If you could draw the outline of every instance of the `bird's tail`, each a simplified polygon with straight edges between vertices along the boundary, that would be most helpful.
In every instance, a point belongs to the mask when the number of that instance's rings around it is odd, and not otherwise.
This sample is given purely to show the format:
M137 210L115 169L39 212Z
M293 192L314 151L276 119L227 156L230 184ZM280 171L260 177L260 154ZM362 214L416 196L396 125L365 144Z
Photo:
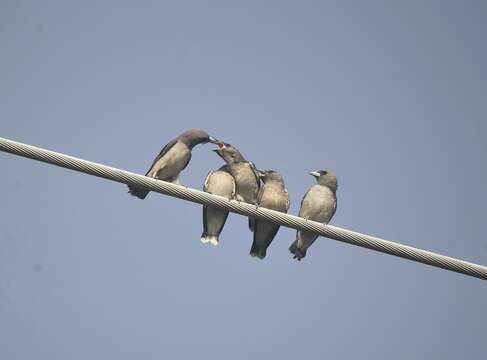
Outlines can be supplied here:
M254 232L255 226L255 218L249 217L248 220L248 224L250 231Z
M210 243L215 246L217 246L219 243L219 237L216 235L209 235L205 233L204 232L201 236L200 241L205 244Z
M289 250L294 256L293 258L297 259L299 261L306 256L306 250L299 249L298 246L298 240L296 239L291 245L289 248Z
M145 199L147 195L149 192L148 190L139 188L129 185L128 184L129 191L128 191L131 195L139 198L140 199Z
M289 251L293 254L295 254L297 250L297 240L295 240L291 245L289 248Z
M254 257L261 259L261 260L265 258L266 254L266 249L262 249L254 242L252 245L250 252L250 254L253 258Z

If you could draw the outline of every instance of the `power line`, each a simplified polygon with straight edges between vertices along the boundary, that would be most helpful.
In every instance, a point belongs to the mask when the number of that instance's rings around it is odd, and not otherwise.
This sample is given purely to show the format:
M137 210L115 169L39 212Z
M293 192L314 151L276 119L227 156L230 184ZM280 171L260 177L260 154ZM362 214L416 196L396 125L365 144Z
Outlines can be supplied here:
M329 225L325 225L292 215L254 206L250 204L228 199L183 186L151 178L112 167L14 141L0 137L0 150L6 152L44 162L91 175L149 190L196 203L215 206L239 214L263 219L286 227L313 232L322 236L351 244L437 267L482 279L487 280L487 267L412 247Z

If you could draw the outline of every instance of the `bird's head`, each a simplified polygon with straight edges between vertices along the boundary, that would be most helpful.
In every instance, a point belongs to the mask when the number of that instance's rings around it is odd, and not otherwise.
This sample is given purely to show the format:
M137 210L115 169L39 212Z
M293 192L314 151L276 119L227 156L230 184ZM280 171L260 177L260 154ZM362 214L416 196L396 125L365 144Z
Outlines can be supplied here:
M219 155L227 164L231 164L233 163L246 161L246 160L238 150L232 145L224 142L219 141L216 143L218 146L217 148L212 150L213 151Z
M318 184L323 185L329 187L332 191L336 192L336 191L338 187L337 179L334 173L330 171L326 170L320 170L316 171L313 171L309 174L316 178Z
M211 143L217 144L220 141L211 136L205 131L201 129L190 129L185 132L178 137L183 142L189 147L192 148L198 144Z
M268 181L274 181L282 183L284 182L281 174L274 170L270 169L268 170L257 170L257 173L260 179L265 183Z

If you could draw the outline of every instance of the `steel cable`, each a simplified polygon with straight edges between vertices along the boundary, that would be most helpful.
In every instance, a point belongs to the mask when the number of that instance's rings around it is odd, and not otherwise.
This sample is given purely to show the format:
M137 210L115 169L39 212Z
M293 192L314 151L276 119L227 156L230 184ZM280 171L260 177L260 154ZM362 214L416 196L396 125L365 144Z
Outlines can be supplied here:
M277 224L295 229L310 231L325 237L388 254L482 279L487 280L487 267L420 249L337 227L329 225L325 225L289 214L282 213L268 209L210 194L198 190L151 178L123 170L44 149L3 138L0 138L0 150L6 152L40 161L114 181L138 187L196 203L215 206L239 214L263 219Z

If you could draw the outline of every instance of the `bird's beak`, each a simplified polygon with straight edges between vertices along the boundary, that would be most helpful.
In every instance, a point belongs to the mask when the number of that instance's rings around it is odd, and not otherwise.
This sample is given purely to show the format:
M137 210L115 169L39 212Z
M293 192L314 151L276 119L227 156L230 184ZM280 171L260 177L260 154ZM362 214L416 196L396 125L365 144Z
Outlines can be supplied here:
M211 136L209 136L209 142L215 144L219 144L220 142L219 140Z
M311 175L315 177L315 178L319 178L320 177L320 173L316 171L313 171L309 173Z

